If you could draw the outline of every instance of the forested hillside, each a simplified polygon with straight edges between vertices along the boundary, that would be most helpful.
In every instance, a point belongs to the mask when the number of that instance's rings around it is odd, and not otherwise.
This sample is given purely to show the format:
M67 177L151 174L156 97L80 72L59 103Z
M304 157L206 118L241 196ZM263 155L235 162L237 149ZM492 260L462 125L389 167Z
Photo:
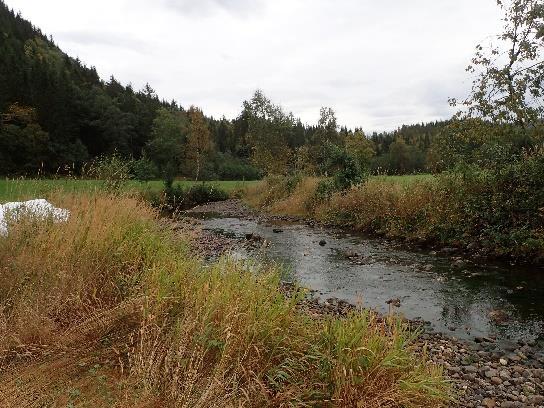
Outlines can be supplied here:
M0 113L0 174L34 176L41 174L80 172L83 164L100 155L115 153L123 157L138 160L144 156L150 161L142 166L158 178L167 162L171 172L181 175L213 179L254 179L270 171L286 172L288 168L304 167L313 172L326 173L323 146L324 141L339 145L351 145L356 156L376 172L401 174L426 171L426 154L432 139L444 125L440 123L405 126L394 132L374 134L369 141L360 130L338 129L333 110L323 109L321 122L315 126L305 125L291 114L286 114L258 91L252 100L245 103L239 116L235 120L204 118L205 125L198 137L191 137L190 119L185 109L174 102L162 101L149 84L141 90L123 85L112 76L107 82L100 78L95 69L67 55L48 37L21 16L16 14L0 1ZM261 157L258 152L273 146L277 152L287 153L281 157L284 163L275 162L280 156ZM194 143L203 138L209 140L204 149ZM169 125L171 140L167 142ZM166 157L175 152L175 159Z
M325 176L344 168L353 174L409 174L427 172L438 172L455 167L459 162L486 165L518 155L534 143L534 137L524 131L511 131L510 126L480 119L458 119L402 126L394 131L365 135L361 129L348 129L337 122L335 112L330 108L321 108L318 124L306 124L270 100L259 90L242 105L241 113L234 119L216 119L208 117L197 107L183 107L175 101L162 101L149 84L139 91L122 84L112 76L107 81L100 78L95 69L67 55L48 37L21 16L15 14L0 0L0 176L22 176L81 174L89 163L99 156L114 155L130 161L136 178L145 179L160 178L167 180L180 176L195 179L256 179L269 174L301 174ZM359 176L350 176L354 182ZM478 132L466 131L478 128Z
M66 165L79 165L95 155L116 150L121 154L139 157L149 135L157 110L162 107L176 110L176 106L160 101L149 86L140 91L134 91L130 86L124 87L112 77L107 83L101 81L93 67L89 67L63 53L56 45L29 22L10 11L4 3L0 3L0 91L0 111L4 112L2 117L3 125L0 141L0 173L36 173L39 168L46 172L55 172Z

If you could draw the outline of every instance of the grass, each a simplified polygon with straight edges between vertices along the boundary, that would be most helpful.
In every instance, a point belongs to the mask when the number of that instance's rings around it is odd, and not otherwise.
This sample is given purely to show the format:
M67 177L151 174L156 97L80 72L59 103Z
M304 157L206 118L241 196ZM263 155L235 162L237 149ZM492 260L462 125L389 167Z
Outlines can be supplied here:
M364 182L342 191L338 191L328 188L327 180L299 176L285 177L270 177L260 183L248 187L245 191L245 199L250 205L273 213L293 215L312 218L325 223L421 244L432 244L458 248L463 251L475 252L479 256L489 256L521 263L541 264L544 259L544 241L541 218L535 217L544 202L541 185L544 162L539 155L523 161L516 162L496 171L484 171L473 168L458 172L447 172L437 175L391 176L373 176Z
M419 182L424 182L432 180L436 177L431 174L416 174L414 175L401 175L397 176L393 175L389 176L372 176L371 179L391 183L393 184L408 185Z
M396 317L383 319L368 311L356 311L344 319L329 317L313 320L296 306L305 293L300 289L288 298L279 290L280 271L270 266L247 265L227 257L208 265L191 249L191 244L157 221L157 214L147 205L129 196L109 196L102 193L57 193L51 197L56 204L73 212L68 222L59 224L28 219L11 227L9 236L0 240L0 397L6 407L49 405L94 406L269 407L296 406L437 407L447 400L448 386L442 376L442 371L413 349L414 334Z
M67 193L78 193L102 191L104 188L104 182L97 180L65 179L0 179L0 202L14 201L42 197L48 197L53 193L59 191ZM163 181L151 181L143 183L135 181L128 181L123 188L127 191L137 191L141 192L150 191L160 191L163 187ZM234 191L243 189L258 183L258 181L212 181L207 183L215 185L229 193ZM177 181L173 184L187 187L197 184L202 182L187 181Z

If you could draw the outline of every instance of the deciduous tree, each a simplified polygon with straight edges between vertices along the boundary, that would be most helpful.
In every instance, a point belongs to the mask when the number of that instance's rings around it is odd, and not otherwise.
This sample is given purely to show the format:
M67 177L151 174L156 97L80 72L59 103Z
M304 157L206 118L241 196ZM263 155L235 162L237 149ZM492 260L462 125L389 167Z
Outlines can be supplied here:
M204 116L201 110L195 106L191 106L187 113L189 122L189 129L185 151L186 153L186 158L192 169L195 176L195 182L199 179L202 164L205 159L213 150L213 146L209 129Z

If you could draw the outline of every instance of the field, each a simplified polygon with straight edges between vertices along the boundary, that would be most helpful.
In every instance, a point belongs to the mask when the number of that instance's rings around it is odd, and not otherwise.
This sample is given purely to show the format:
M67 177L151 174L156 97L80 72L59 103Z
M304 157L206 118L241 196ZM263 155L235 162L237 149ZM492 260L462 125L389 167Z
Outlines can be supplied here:
M78 193L87 192L100 191L104 189L104 182L97 180L69 179L0 179L0 202L12 201L47 197L54 192ZM393 176L373 176L372 179L404 185L408 185L414 182L428 180L434 177L428 174L421 174L419 175ZM260 181L246 181L236 180L234 181L210 181L205 183L216 186L229 193L238 190L257 185ZM147 182L128 181L123 188L128 191L160 191L163 187L163 181L156 180ZM173 184L188 187L203 182L199 182L184 180L180 180Z
M14 201L19 200L48 197L53 192L77 193L86 192L100 191L104 189L104 182L97 180L65 179L0 179L0 202ZM128 181L124 187L128 191L142 191L153 190L158 191L163 188L163 181L152 181L143 183L135 181ZM214 185L230 193L235 190L242 189L255 184L258 181L212 181L207 183ZM203 182L185 181L177 181L173 184L187 187Z
M414 335L405 324L392 315L383 319L368 311L358 310L341 319L329 315L313 319L296 305L305 297L305 290L295 290L287 298L280 289L281 270L274 266L247 265L227 257L208 263L200 259L189 238L167 227L150 206L134 197L81 192L75 193L51 192L51 200L72 213L65 223L37 222L29 217L13 225L7 237L0 237L0 371L0 398L3 407L12 408L24 406L161 407L179 406L194 407L364 406L369 408L388 407L440 407L448 398L449 387L440 369L414 349ZM95 187L94 183L64 183L60 186L81 189Z
M405 185L408 185L415 182L432 180L435 177L431 174L416 174L414 175L388 176L372 176L371 179L372 179Z

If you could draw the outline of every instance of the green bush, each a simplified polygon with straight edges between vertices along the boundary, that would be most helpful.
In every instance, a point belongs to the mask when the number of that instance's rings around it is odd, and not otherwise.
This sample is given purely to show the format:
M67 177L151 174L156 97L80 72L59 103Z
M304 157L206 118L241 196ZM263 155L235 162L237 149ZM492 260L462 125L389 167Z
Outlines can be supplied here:
M150 160L143 156L142 158L138 160L133 162L132 167L132 172L135 179L142 182L153 180L159 177L159 171L157 166Z
M82 172L84 177L94 178L103 181L107 191L114 192L119 191L132 177L131 171L133 164L132 160L127 159L114 152L113 154L100 156L96 158L91 162L84 166Z
M218 165L217 172L218 178L221 180L259 180L262 176L261 171L255 167L240 160L236 161L232 160L230 161L226 161Z
M211 202L223 201L229 199L229 194L223 190L211 184L202 183L202 184L193 185L189 188L184 188L179 185L175 185L169 188L166 188L162 194L158 197L155 195L149 199L154 206L160 206L164 209L175 211L188 209L200 205Z

